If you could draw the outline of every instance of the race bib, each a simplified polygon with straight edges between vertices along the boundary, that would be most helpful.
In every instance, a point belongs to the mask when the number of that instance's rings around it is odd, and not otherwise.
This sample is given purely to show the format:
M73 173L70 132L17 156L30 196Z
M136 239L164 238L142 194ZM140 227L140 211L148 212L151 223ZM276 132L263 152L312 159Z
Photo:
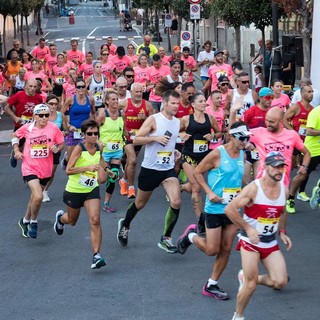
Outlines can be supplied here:
M208 149L208 144L206 140L194 140L193 148L193 152L196 153L202 153L207 151Z
M257 221L256 229L259 235L268 236L272 235L273 234L278 230L278 226L279 218L265 218L259 217Z
M82 129L77 129L77 131L74 131L73 134L73 138L76 139L82 139L81 130Z
M122 143L121 143L117 141L110 141L108 142L107 143L107 149L110 151L117 151L122 149Z
M308 135L306 133L306 125L300 125L299 130L298 131L299 135L304 136Z
M171 163L172 152L163 151L159 152L161 151L157 152L157 158L156 163L159 164L166 165L170 165Z
M44 144L39 145L33 144L35 145L30 145L30 154L31 158L47 158L49 155L49 150L48 145L44 145Z
M32 116L27 116L23 115L21 116L22 122L21 120L22 124L24 124L32 122L33 118Z
M237 197L241 190L240 186L239 188L225 188L224 187L222 196L223 200L222 203L225 204L226 204L230 203L233 199Z
M55 84L61 85L65 83L66 82L64 77L62 76L57 76L55 82L57 83Z
M102 93L100 92L98 92L94 94L94 98L95 102L102 102Z
M97 181L96 176L94 173L90 172L85 172L80 174L79 183L82 186L89 188L93 188L97 185Z
M257 149L255 147L251 152L251 156L252 160L259 160L259 153Z

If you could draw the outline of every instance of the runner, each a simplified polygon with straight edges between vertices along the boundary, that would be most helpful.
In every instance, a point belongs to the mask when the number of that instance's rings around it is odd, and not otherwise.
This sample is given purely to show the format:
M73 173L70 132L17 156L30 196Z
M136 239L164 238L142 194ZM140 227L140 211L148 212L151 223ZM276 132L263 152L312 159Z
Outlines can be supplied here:
M187 227L183 235L179 238L177 246L180 254L184 254L190 245L194 244L208 256L216 256L216 260L213 265L212 273L209 279L203 288L202 293L218 300L225 300L229 299L229 294L218 286L218 281L227 264L237 228L227 217L224 210L228 203L240 192L242 183L242 178L244 171L244 161L245 157L243 149L250 138L250 133L246 124L242 122L235 122L229 131L230 136L230 140L227 144L220 146L211 152L199 163L194 172L194 177L206 194L206 198L204 211L206 230L206 239L197 234L197 226L193 224ZM204 176L208 171L208 182L206 182Z
M49 121L50 111L49 107L43 104L38 104L33 108L34 121L30 123L25 124L12 134L12 143L15 160L22 160L22 166L21 168L23 179L28 185L31 192L30 199L27 206L25 216L17 222L22 231L22 237L37 238L38 228L37 220L43 197L43 190L51 177L53 165L53 153L57 153L63 149L64 145L64 139L63 135L57 126ZM23 153L19 150L19 139L25 138Z
M265 173L263 177L256 180L245 188L225 209L226 214L235 225L241 228L237 250L240 250L243 269L239 271L238 278L240 283L236 309L232 320L244 320L243 314L255 289L258 284L270 287L274 289L282 289L288 283L288 278L285 261L276 239L276 233L279 232L280 238L287 248L287 250L291 249L292 245L290 238L286 235L286 215L285 210L286 196L288 192L283 182L283 177L285 169L286 161L283 155L279 152L272 152L267 154L264 164ZM261 261L268 274L259 275L259 262ZM242 218L239 213L240 208L244 208L244 214Z
M99 124L93 120L87 120L82 123L81 131L84 136L84 140L74 148L67 166L66 171L69 177L63 196L63 200L67 207L66 213L62 210L57 211L54 226L54 230L58 235L62 235L64 231L64 225L69 224L73 226L77 223L80 213L81 207L85 207L88 216L91 229L91 242L93 254L91 269L98 269L106 265L106 262L100 253L102 237L102 231L100 221L100 202L99 183L103 183L107 178L107 174L112 174L103 159L102 154L102 146L98 146Z
M134 145L146 145L144 157L138 179L138 191L134 202L128 207L125 218L121 218L118 223L118 229L117 238L119 243L122 247L126 247L128 243L128 235L130 228L130 224L137 214L146 204L150 198L154 190L161 185L169 198L170 206L166 214L164 232L157 246L169 253L176 253L177 249L173 242L171 235L179 216L181 201L181 194L179 184L174 168L174 164L175 158L180 158L180 153L174 150L179 131L179 120L174 117L178 109L179 103L179 94L174 91L167 91L163 96L164 107L162 111L151 116L143 123L134 140Z

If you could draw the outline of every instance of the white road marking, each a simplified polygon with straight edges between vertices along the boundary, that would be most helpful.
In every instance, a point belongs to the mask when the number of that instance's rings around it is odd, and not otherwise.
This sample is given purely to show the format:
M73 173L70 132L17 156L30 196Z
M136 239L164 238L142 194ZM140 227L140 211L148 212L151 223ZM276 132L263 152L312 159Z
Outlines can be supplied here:
M91 31L93 32L90 32L87 36L88 39L99 27L96 27L96 28Z

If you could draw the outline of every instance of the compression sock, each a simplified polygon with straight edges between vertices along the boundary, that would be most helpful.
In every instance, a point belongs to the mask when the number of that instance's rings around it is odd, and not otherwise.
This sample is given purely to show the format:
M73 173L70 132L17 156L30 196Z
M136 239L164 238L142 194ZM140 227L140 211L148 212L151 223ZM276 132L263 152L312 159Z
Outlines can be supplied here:
M125 220L124 218L123 225L127 228L131 227L130 226L131 221L134 219L139 210L136 207L135 202L132 202L129 206L127 210Z
M164 236L171 237L171 234L175 225L177 221L179 216L180 208L179 209L175 209L171 207L170 206L166 214L165 219Z

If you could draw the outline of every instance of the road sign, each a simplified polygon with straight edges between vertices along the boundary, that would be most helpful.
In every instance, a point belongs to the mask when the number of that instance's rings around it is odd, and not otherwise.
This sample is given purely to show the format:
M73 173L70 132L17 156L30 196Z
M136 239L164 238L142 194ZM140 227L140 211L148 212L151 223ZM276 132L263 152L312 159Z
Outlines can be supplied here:
M182 48L186 46L190 48L191 46L191 39L192 37L191 32L187 31L181 31L181 38L180 40L181 44L181 48Z
M200 4L202 0L189 0L187 1L191 4Z
M166 14L165 17L165 27L170 28L172 25L172 15L170 14Z
M200 12L200 4L190 4L190 19L193 20L197 19L201 19Z

